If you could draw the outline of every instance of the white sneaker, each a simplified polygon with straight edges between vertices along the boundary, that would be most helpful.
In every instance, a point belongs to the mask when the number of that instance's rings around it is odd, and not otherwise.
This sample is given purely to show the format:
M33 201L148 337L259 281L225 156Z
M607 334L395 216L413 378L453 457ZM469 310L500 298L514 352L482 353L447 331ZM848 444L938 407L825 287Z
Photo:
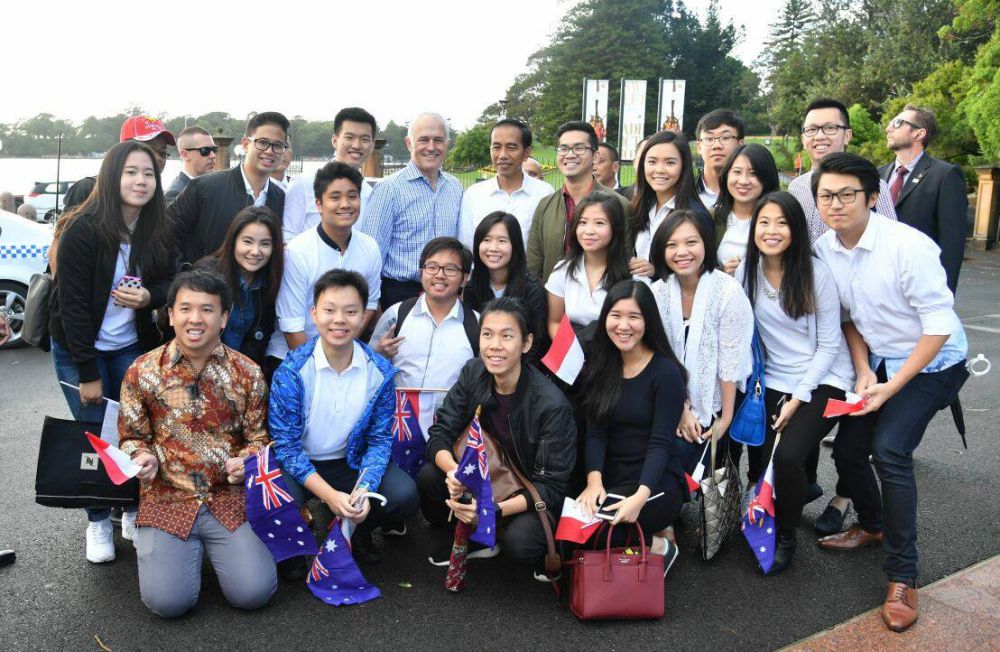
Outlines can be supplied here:
M129 512L127 511L123 513L121 521L121 535L124 540L135 542L135 536L137 531L136 520L137 512Z
M109 562L115 560L115 550L113 540L113 528L109 517L101 521L89 523L86 532L86 557L89 562L97 564Z

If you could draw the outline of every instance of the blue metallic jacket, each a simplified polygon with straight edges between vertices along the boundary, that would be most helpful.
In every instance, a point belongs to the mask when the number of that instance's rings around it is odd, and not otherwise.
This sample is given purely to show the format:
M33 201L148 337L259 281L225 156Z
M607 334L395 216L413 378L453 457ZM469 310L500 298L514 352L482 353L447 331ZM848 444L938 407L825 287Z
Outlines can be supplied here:
M313 354L318 338L314 338L290 353L275 372L272 381L269 408L269 428L279 466L301 484L316 470L303 449L302 441L308 417L307 410L315 385L315 365L307 364ZM352 469L367 469L363 484L376 491L390 459L392 421L395 409L395 393L393 378L398 370L364 343L358 342L368 358L369 373L381 378L377 391L370 397L364 412L349 435L347 447L347 462Z

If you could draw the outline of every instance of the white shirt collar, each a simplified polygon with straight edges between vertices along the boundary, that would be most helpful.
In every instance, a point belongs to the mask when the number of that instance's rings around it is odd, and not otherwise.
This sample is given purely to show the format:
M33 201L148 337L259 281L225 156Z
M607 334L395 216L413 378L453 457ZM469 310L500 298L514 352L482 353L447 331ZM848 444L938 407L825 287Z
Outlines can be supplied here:
M313 356L317 372L327 369L337 373L330 365L322 346L322 340L318 338L315 345ZM361 369L365 360L365 355L357 341L353 341L353 350L351 364L340 374L345 374L353 369Z
M255 198L255 205L259 198L254 197L252 186L245 172L243 162L239 166L247 194ZM269 189L270 181L270 177L266 176L264 185L260 196L266 197Z
M462 307L461 301L456 298L454 305L443 321L453 318L460 321L462 320L462 315L461 311ZM431 317L424 293L421 294L419 299L415 306L413 311L417 314L426 314Z
M878 232L881 222L884 218L879 214L871 210L869 216L869 220L865 230L854 249L848 249L842 243L838 235L835 234L833 250L844 253L848 253L859 248L869 251L873 251L876 243Z

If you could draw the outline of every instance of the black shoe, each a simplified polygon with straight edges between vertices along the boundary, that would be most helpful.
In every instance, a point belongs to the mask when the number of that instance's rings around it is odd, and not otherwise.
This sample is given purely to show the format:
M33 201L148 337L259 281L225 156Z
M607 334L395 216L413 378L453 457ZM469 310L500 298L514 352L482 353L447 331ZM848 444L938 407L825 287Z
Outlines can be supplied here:
M830 503L815 524L815 532L821 536L827 536L840 532L843 528L844 523L851 509L850 503L843 513L841 512Z
M279 576L282 580L296 581L300 581L305 578L308 572L308 565L305 557L300 556L288 559L277 563L277 568Z
M807 494L806 505L816 500L824 495L824 491L818 482L812 482L809 487Z
M777 534L775 551L771 568L767 575L777 574L785 570L791 565L796 547L796 534L794 528L780 528Z
M352 538L351 544L353 557L356 561L369 564L374 564L382 561L382 549L378 544L381 540L381 535L373 530L362 530L356 532Z

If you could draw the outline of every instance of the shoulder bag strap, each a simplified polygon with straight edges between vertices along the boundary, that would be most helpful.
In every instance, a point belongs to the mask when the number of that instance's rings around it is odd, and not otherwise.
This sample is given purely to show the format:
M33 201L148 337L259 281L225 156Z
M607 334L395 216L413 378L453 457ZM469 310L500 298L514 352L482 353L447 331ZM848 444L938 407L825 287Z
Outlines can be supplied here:
M518 469L516 464L511 463L510 468L515 477L522 483L529 493L534 504L528 507L534 509L541 522L546 539L547 551L544 563L546 575L551 578L555 577L560 571L562 566L562 560L556 549L552 528L547 515L547 507L537 490L527 477Z

